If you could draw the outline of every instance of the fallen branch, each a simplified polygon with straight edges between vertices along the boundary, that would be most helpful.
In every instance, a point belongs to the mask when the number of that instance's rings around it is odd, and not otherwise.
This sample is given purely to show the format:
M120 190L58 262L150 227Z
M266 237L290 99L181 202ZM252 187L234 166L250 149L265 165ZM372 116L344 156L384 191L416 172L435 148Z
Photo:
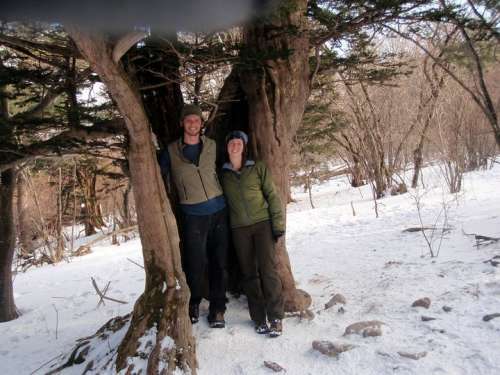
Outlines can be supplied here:
M100 300L98 304L98 308L101 303L105 304L104 303L104 299L123 304L127 304L128 302L123 301L112 298L105 295L109 287L110 283L109 281L107 285L102 292L100 289L99 289L95 280L92 276L91 278L93 286L100 298Z
M63 354L59 354L58 356L54 357L51 359L45 362L37 368L30 373L30 375L32 375L36 373L39 370L51 362L63 356Z
M126 259L132 263L143 269L144 269L144 266L138 263L127 257Z
M92 246L101 241L111 236L129 232L137 229L137 225L136 225L129 227L120 229L106 234L104 234L98 237L84 245L80 246L76 251L71 254L74 256L83 255L89 253L90 251L91 246Z
M496 318L500 317L500 313L495 313L486 315L483 317L483 321L487 322L495 318Z
M102 293L104 296L107 292L109 288L111 282L109 280L106 286L102 292ZM105 305L104 298L103 300L102 296L97 306L98 308L102 302L103 305Z
M432 231L439 230L443 232L443 233L450 232L452 228L450 227L437 227L431 226L433 227L411 227L403 230L403 232L411 233L416 232L422 232L426 230L434 230Z
M500 265L500 255L496 255L490 259L483 262L484 263L490 263L492 266L497 267Z
M478 247L482 245L488 245L500 241L500 238L495 237L491 237L482 235L476 235L475 237L476 243L476 247Z
M53 303L52 305L56 313L56 326L55 335L57 341L58 338L58 332L59 318L58 311L55 305Z
M500 237L492 237L474 233L466 233L462 228L462 233L467 236L474 236L474 237L476 241L476 247L479 247L483 245L489 245L500 241Z

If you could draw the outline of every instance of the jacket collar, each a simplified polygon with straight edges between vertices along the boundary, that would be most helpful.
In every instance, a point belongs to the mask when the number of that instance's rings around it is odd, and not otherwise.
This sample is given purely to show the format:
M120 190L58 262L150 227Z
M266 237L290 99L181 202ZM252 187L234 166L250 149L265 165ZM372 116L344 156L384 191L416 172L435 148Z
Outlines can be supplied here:
M237 171L233 169L232 164L229 162L225 162L222 168L225 170L229 170L238 173L242 172L241 171ZM245 163L244 167L247 167L255 165L255 161L251 160L246 160Z
M185 143L184 142L184 136L182 135L178 140L177 142L178 146L181 150L188 145ZM202 147L205 141L205 137L206 136L202 135L200 137L200 142Z

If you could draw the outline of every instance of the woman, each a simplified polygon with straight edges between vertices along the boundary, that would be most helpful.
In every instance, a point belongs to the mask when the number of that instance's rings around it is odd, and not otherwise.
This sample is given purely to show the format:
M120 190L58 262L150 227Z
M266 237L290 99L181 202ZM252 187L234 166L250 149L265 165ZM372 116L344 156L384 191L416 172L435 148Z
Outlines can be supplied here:
M232 233L234 245L243 277L243 288L248 300L250 315L255 324L255 331L260 334L267 334L271 337L280 336L282 332L283 306L282 285L276 269L276 258L274 244L285 232L285 225L283 212L279 196L275 188L268 170L263 162L246 160L247 135L241 131L233 131L226 138L227 153L229 161L223 165L222 182L223 188L229 208Z

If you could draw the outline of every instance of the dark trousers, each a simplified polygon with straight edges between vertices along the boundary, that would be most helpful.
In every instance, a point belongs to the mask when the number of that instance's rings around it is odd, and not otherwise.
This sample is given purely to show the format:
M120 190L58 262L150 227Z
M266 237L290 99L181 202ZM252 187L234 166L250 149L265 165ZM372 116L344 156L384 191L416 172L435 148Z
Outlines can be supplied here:
M203 295L205 276L205 267L208 266L210 312L224 312L226 301L226 281L227 277L226 262L229 235L228 226L227 210L224 209L214 214L201 216L182 214L182 258L183 268L186 275L187 282L191 292L190 304L200 304Z
M277 273L275 249L270 221L266 221L249 226L232 229L232 233L234 245L243 277L243 289L247 297L251 319L257 323L261 323L266 321L266 315L269 320L282 319L284 314L284 304L282 292L282 283Z

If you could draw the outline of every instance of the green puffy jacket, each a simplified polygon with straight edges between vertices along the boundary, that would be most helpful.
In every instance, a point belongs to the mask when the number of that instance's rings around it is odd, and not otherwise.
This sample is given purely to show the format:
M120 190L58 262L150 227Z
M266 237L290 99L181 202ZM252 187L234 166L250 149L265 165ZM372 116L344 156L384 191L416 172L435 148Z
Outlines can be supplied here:
M273 231L283 233L285 230L285 220L280 198L267 168L263 162L247 160L244 167L238 172L233 170L231 164L227 163L223 166L222 179L223 188L229 208L229 215L232 228L247 226L255 224L267 220L271 220Z

